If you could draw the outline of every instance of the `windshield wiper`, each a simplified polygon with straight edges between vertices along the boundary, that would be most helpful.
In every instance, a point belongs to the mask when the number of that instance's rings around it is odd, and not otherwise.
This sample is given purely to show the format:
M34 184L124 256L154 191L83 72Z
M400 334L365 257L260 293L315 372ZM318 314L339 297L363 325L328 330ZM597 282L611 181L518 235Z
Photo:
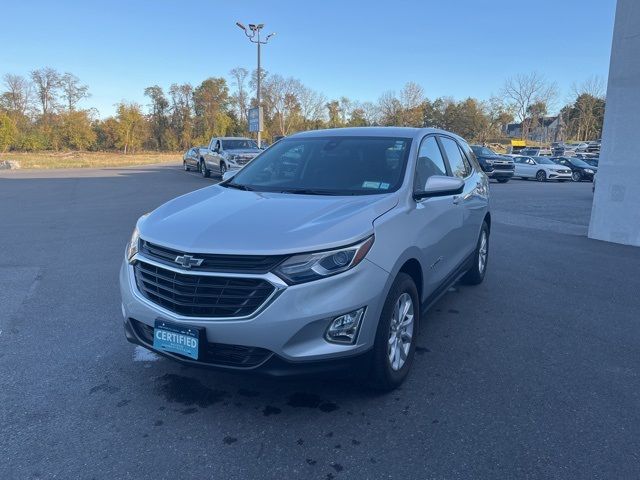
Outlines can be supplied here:
M222 184L223 186L240 190L247 191L254 191L254 189L245 185L233 183L232 182L229 182Z
M280 193L298 194L305 195L328 195L337 196L343 194L337 193L329 190L307 189L302 188L298 189L291 189L281 190Z

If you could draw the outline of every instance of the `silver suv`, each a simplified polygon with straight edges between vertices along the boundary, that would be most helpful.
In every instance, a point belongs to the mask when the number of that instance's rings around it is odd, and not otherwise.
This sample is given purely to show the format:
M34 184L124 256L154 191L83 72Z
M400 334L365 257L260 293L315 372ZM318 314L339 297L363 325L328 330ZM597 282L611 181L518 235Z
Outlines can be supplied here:
M427 309L459 279L471 285L482 282L486 271L491 223L488 180L465 141L452 133L433 129L393 128L349 128L305 132L280 140L233 176L219 184L177 197L138 220L119 273L126 339L178 361L232 370L255 371L276 375L325 372L340 373L367 372L377 387L391 390L403 381L412 365L418 329Z

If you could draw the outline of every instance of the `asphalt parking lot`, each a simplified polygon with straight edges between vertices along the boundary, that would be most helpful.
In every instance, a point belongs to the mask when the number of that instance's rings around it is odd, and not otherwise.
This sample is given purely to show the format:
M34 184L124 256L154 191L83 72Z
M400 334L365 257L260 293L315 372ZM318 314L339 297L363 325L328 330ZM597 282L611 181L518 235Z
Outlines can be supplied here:
M186 368L128 344L123 336L117 279L124 248L137 218L169 198L213 183L173 166L152 166L142 168L58 171L20 171L0 173L0 437L1 479L315 478L324 479L357 478L640 478L640 249L590 240L585 237L592 199L591 184L523 182L491 183L494 220L488 275L483 286L454 288L426 316L412 373L400 390L381 396L352 382L324 380L285 381Z

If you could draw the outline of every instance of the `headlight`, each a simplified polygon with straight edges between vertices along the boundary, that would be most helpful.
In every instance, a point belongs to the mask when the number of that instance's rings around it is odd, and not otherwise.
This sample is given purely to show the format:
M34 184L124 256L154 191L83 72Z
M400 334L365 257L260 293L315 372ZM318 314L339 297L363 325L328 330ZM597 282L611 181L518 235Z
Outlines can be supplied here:
M585 169L584 171L589 174L593 174L595 172L591 169Z
M149 215L148 213L142 216L141 216L137 223L127 247L127 261L131 262L133 258L139 251L140 237L138 226L139 222Z
M323 278L347 271L360 263L364 258L375 241L373 235L360 243L339 249L321 252L295 255L289 258L274 270L274 273L284 279L287 283L292 284L302 283Z

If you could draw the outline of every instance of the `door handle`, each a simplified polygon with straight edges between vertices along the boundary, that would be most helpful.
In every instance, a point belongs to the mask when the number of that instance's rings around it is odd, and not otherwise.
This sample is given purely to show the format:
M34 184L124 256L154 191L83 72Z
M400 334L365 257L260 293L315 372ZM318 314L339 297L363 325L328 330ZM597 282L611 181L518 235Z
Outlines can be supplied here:
M458 195L453 197L453 204L456 205L460 204L461 200L462 202L462 197Z

